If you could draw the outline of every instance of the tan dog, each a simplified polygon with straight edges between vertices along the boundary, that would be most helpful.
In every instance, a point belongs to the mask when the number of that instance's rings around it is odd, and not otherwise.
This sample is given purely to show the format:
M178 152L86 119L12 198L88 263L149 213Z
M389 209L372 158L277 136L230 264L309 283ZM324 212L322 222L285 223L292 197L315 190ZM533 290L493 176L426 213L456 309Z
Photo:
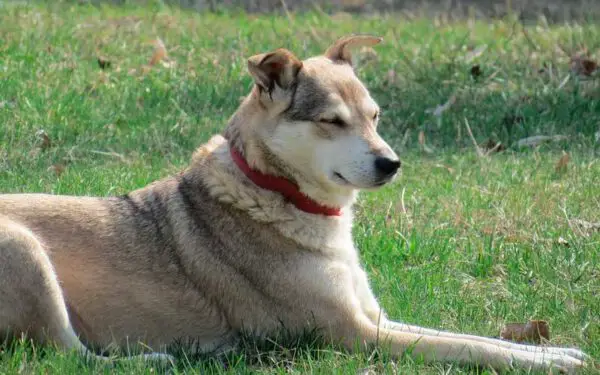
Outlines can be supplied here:
M396 357L407 352L428 362L440 361L482 365L497 368L574 369L583 365L585 354L576 349L523 346L494 339L436 331L393 322L386 318L372 293L351 236L352 205L360 188L373 189L392 180L401 164L397 156L377 133L378 107L352 69L350 47L377 44L381 39L368 36L353 36L338 40L324 55L301 61L284 48L249 58L248 67L256 85L230 120L224 136L215 136L195 153L191 165L183 172L121 197L100 198L41 195L5 195L0 197L0 333L27 333L36 340L55 342L62 347L87 353L86 345L127 347L141 342L157 351L180 338L193 338L201 350L223 350L234 346L242 331L261 337L274 335L283 327L293 333L317 327L324 337L355 351L380 343Z

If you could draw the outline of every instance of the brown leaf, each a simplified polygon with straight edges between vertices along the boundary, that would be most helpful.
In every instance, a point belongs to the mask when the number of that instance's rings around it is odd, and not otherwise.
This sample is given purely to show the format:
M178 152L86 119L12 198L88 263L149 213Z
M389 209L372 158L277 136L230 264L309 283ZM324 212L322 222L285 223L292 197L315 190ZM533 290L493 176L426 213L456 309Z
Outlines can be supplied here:
M42 150L46 150L52 146L52 142L50 138L46 132L42 129L41 129L36 132L36 136L38 139L39 144L39 148Z
M64 172L66 167L64 165L60 164L54 164L48 168L49 171L53 171L57 176L59 176Z
M570 156L567 152L563 151L563 154L556 164L555 167L555 171L558 173L565 172L567 168L568 164L570 160Z
M102 57L98 57L97 60L99 67L103 70L110 68L112 64L110 61Z
M526 342L539 343L543 340L541 339L550 340L549 327L546 321L540 320L531 320L525 324L521 323L507 323L500 333L501 338L515 342Z
M590 59L584 58L580 56L575 56L571 58L571 71L575 74L583 76L590 76L594 74L598 69L598 64Z
M475 64L477 65L473 65L470 70L470 73L473 78L477 78L481 76L482 75L482 71L479 64Z
M163 42L160 38L155 39L152 43L155 47L153 54L148 64L148 65L152 66L156 64L166 58L167 58L167 53L166 48Z

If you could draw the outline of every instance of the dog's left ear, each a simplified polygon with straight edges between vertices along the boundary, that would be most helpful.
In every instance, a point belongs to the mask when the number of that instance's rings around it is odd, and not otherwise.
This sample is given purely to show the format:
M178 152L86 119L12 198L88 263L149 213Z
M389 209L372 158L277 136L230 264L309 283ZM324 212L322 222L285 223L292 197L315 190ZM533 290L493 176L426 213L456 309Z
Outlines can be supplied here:
M352 36L343 37L339 39L331 46L327 49L324 55L328 58L336 62L342 62L347 63L353 66L351 50L353 48L361 46L372 46L381 42L384 38L368 35L350 35Z
M248 69L256 84L265 90L271 93L276 85L283 89L289 89L295 83L298 73L302 67L302 62L291 52L282 48L271 52L253 56L248 59Z

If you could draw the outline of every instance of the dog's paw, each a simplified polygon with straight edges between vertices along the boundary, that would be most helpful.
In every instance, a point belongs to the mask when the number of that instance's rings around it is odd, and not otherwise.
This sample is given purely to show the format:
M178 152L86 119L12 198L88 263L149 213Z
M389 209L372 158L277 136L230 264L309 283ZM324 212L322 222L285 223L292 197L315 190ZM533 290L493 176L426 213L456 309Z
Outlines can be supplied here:
M591 356L578 349L572 348L557 348L560 352L560 353L577 359L585 362L590 361L591 361Z
M525 356L522 352L516 355L513 355L513 363L517 366L531 369L548 371L553 374L557 373L572 374L576 373L580 369L584 368L586 365L583 360L567 354L566 352L560 353L550 353L546 352L542 353L525 353ZM578 350L572 349L574 355L586 355Z
M512 347L511 349L516 350L522 350L527 352L536 353L537 355L550 354L555 355L559 355L571 357L583 361L591 361L591 357L579 349L562 347L533 346L520 346L516 347Z

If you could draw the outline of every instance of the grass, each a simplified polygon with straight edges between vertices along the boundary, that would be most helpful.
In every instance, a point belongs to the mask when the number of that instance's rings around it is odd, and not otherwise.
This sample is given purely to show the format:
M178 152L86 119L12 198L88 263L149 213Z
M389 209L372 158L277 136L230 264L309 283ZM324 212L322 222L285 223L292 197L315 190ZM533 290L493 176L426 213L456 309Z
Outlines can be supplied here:
M600 27L592 24L529 25L525 27L514 17L491 21L448 22L438 19L402 19L393 15L377 17L312 13L285 17L220 13L201 15L157 5L118 7L52 3L0 4L0 191L107 196L124 193L184 168L194 148L222 128L251 84L245 70L245 58L283 45L304 57L322 52L333 39L347 33L367 32L384 36L386 42L376 48L376 56L366 54L359 73L383 109L381 132L403 156L403 176L395 183L375 193L363 194L357 208L355 238L379 300L392 318L431 327L496 337L504 323L535 318L549 320L553 344L579 346L598 360L600 354L600 233L577 223L600 223L600 183L599 142L594 138L600 122L600 91L598 78L585 79L569 71L570 57L584 46L592 60L600 58ZM0 348L0 373L178 373L354 373L368 368L378 373L469 373L469 368L426 366L406 359L393 364L384 353L354 356L329 348L309 349L309 338L296 348L251 344L225 361L181 357L174 369L157 368L133 361L108 368L83 362L78 357L22 342ZM468 122L478 143L491 139L509 147L506 151L477 158L464 123ZM149 42L158 36L164 41L173 65L144 69L154 51ZM516 147L515 142L527 136L561 134L569 139L529 150ZM456 101L439 117L428 112L452 98ZM564 149L571 156L566 170L555 170ZM105 71L99 67L98 56L111 62ZM476 63L483 74L476 77L469 72ZM419 145L419 132L429 151Z

